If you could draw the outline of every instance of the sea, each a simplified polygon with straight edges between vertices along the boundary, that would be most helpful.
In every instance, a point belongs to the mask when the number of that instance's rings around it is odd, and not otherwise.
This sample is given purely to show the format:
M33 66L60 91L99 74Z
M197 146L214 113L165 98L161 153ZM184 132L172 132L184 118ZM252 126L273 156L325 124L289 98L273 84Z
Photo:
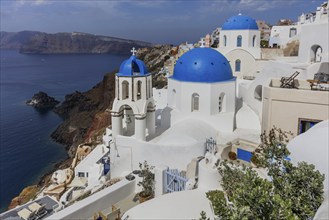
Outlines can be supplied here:
M100 54L41 55L29 54L21 54L17 51L13 50L0 50L0 56L1 60L0 73L0 123L1 127L0 134L0 213L6 210L12 198L16 196L28 185L36 184L41 177L52 169L56 163L67 158L67 156L64 146L54 142L49 136L63 120L52 111L39 111L32 107L25 104L26 100L30 99L36 92L43 91L60 101L64 100L65 95L78 91L82 92L90 89L103 79L104 74L110 72L119 67L122 61L129 57L121 55Z

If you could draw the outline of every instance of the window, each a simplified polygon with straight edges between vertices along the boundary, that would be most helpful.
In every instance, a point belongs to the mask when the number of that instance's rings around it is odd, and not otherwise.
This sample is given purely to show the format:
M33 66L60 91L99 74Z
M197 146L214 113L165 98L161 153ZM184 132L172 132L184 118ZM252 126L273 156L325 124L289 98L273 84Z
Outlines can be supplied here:
M122 98L123 100L129 98L129 83L127 81L123 81L122 84L122 89L121 87L122 91Z
M137 83L137 100L140 100L141 99L141 95L142 89L141 91L142 83L143 82L139 81Z
M290 28L289 36L290 38L296 35L297 33L297 29L295 28Z
M199 111L199 95L195 93L192 95L192 112L195 111Z
M219 111L217 112L221 112L225 111L224 106L224 101L225 103L224 96L225 98L225 93L221 93L219 96L218 103L218 109Z
M223 40L224 38L223 42L224 40L223 44L226 48L227 44L227 38L225 34Z
M237 47L241 47L242 45L242 37L240 34L237 38Z
M241 62L239 59L235 61L235 72L240 72L241 70Z
M298 129L298 134L301 134L305 132L315 125L316 124L320 122L320 120L309 119L299 118Z
M78 177L84 177L85 176L83 172L78 172Z
M256 35L253 36L252 46L255 47L256 37Z

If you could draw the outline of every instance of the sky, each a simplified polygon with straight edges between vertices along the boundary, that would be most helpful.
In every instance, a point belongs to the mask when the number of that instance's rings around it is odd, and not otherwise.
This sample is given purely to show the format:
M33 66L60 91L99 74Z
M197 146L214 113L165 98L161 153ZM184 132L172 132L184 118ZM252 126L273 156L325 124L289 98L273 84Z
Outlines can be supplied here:
M324 0L198 0L169 0L165 1L155 0L132 0L128 1L124 0L102 0L104 1L93 0L0 0L0 30L13 32L25 30L31 30L51 33L64 32L81 32L150 42L162 44L166 43L175 45L185 42L197 42L199 38L211 32L216 28L221 26L231 16L236 15L240 12L244 15L248 15L257 20L264 20L271 24L276 24L279 19L286 18L296 21L299 15L304 12L313 12Z

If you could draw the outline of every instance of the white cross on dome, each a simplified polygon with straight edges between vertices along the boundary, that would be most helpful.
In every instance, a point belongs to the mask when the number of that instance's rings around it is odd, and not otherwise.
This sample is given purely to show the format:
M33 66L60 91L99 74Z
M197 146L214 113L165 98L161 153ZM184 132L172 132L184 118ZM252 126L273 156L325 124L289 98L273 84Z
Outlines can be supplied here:
M134 54L138 51L137 50L136 51L134 46L131 51L133 56L134 55L136 55Z

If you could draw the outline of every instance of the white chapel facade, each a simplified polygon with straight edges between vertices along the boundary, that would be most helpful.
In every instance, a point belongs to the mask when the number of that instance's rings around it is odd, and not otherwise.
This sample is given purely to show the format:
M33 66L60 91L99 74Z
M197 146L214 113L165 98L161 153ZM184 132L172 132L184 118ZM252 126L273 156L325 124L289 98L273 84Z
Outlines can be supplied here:
M113 104L111 113L112 119L112 133L114 140L117 135L132 136L140 140L145 140L147 135L151 135L155 133L155 107L152 90L152 75L148 73L146 66L142 61L136 58L134 47L132 51L133 52L132 56L121 64L120 69L115 78L115 98Z
M251 17L239 14L228 19L223 25L220 34L220 43L217 49L220 52L229 60L232 70L234 76L241 77L252 77L256 75L256 60L261 59L260 36L260 32L257 25L256 21Z

